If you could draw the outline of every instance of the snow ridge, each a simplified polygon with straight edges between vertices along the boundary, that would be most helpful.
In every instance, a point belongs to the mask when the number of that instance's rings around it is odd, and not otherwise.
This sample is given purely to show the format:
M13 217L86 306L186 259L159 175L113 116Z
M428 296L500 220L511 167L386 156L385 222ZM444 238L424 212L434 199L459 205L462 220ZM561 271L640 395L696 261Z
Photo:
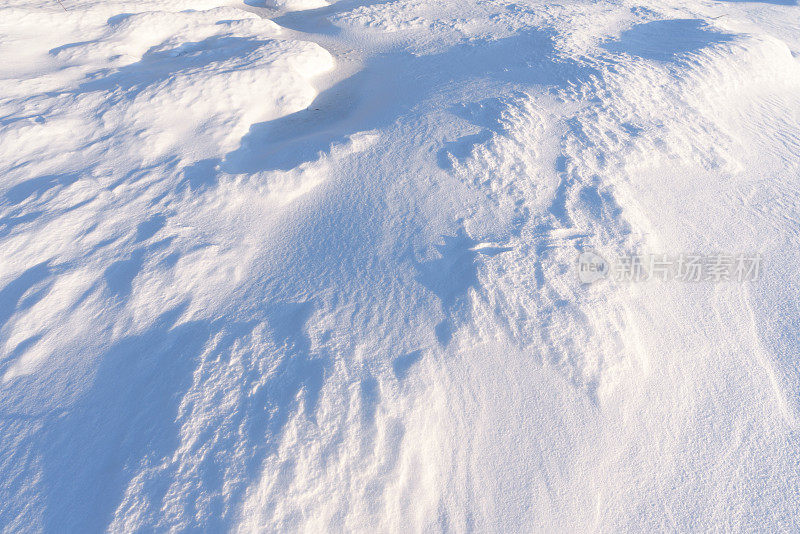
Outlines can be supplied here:
M794 3L561 3L503 0L190 2L22 2L7 0L0 5L0 495L0 530L5 532L184 531L487 531L794 530L798 529L798 313L795 295L800 163L800 48ZM585 249L609 258L627 254L758 253L765 263L761 279L754 283L579 282L574 263Z

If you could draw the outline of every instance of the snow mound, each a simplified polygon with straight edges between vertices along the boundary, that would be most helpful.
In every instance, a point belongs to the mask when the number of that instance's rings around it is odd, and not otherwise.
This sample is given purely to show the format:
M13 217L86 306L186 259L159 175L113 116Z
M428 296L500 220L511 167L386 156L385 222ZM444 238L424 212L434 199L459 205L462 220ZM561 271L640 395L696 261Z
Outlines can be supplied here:
M5 0L0 11L0 530L9 532L188 531L229 532L449 532L798 530L800 439L800 311L796 254L800 223L800 49L795 6L781 2L687 2L672 4L525 0L275 1L230 4L216 0L69 1ZM575 266L585 254L602 259L730 253L761 256L764 268L758 280L580 279Z
M321 8L330 5L324 0L266 0L266 6L270 8L286 11L298 11Z

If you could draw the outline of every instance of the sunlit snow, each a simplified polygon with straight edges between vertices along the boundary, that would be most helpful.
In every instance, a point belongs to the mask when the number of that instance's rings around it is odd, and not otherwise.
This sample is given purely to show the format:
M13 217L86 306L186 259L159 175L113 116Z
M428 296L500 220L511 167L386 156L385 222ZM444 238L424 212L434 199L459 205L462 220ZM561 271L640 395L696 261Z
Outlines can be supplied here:
M529 0L0 0L0 532L800 532L800 7L795 0L540 1Z

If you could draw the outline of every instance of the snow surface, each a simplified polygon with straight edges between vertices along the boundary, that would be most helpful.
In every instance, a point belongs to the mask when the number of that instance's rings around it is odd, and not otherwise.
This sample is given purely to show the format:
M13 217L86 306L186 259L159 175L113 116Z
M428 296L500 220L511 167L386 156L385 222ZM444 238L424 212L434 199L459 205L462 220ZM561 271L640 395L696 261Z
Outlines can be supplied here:
M255 0L230 4L216 0L1 0L0 6L0 527L5 532L636 532L669 531L795 532L800 530L800 74L800 8L794 0L621 0L612 2L511 0ZM579 283L573 264L582 249L604 254L720 252L762 254L763 276L749 283Z

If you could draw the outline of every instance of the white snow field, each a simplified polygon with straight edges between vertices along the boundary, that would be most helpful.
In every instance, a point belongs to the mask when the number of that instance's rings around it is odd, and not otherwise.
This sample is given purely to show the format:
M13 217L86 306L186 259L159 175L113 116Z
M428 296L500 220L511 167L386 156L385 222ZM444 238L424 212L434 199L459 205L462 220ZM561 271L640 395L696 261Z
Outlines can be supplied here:
M0 529L4 532L799 532L800 522L800 8L795 0L557 0L126 0L0 0ZM607 278L588 284L579 281L576 261L583 250L609 257L731 254L759 258L759 276L748 279Z

